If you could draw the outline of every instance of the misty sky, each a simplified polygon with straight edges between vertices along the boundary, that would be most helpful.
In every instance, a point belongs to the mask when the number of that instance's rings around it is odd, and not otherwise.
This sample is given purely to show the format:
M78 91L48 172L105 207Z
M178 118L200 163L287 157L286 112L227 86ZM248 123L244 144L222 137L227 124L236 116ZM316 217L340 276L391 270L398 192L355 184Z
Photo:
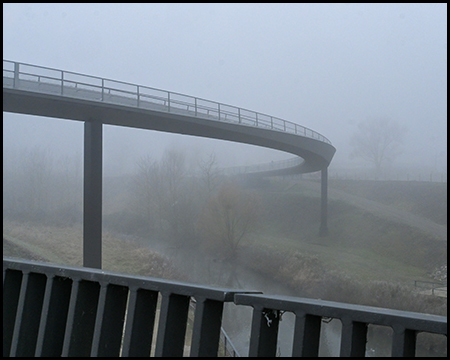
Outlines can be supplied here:
M349 160L349 140L358 122L371 118L388 117L408 127L401 158L397 159L398 164L427 165L439 171L446 171L447 149L447 4L3 4L3 59L104 77L191 95L260 112L294 122L317 131L330 139L337 150L332 166L350 166L355 160ZM131 168L139 154L152 153L157 159L165 148L189 146L189 152L201 154L215 151L223 164L237 165L288 158L292 155L272 150L220 141L150 131L118 128L107 126L104 131L105 170L117 171ZM4 148L38 145L50 148L57 152L82 152L83 124L78 122L3 113Z

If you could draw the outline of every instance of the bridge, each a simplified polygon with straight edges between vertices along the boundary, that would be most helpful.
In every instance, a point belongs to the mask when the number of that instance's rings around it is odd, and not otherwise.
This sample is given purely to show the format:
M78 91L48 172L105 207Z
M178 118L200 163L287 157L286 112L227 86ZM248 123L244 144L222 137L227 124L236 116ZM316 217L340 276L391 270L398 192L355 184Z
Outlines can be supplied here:
M195 300L194 319L190 349L190 356L217 356L224 303L253 307L248 356L276 356L279 324L284 313L289 312L295 315L292 356L318 356L322 323L329 319L338 319L342 322L340 356L366 356L368 325L382 325L393 329L391 356L415 356L418 333L447 334L447 317L294 297L267 296L257 291L215 288L152 278L117 274L101 270L102 142L102 125L107 124L221 139L267 147L295 154L297 159L261 167L258 171L265 176L321 171L322 196L321 203L321 231L326 233L327 168L335 152L329 140L311 129L274 117L232 106L163 90L64 71L3 60L3 111L84 121L84 217L83 221L84 269L7 258L3 258L3 356L150 356L153 345L155 356L182 356L185 348L185 337L191 300Z
M336 150L327 138L313 130L279 118L233 106L186 95L134 84L45 67L3 60L3 111L17 113L81 121L85 123L84 144L84 191L83 222L84 266L101 268L102 186L102 124L153 130L226 140L266 147L287 152L296 155L298 160L291 162L283 162L281 167L275 164L259 173L265 176L306 173L321 171L322 184L320 233L324 236L327 232L327 169Z

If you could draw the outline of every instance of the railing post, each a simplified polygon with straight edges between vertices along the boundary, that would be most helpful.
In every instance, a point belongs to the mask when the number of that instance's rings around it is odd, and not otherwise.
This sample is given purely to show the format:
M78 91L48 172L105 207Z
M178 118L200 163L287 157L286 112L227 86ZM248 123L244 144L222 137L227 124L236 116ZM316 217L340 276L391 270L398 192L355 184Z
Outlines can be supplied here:
M256 113L256 125L258 128L258 113Z
M61 71L61 95L63 95L64 81L64 73L65 72Z
M139 89L139 85L137 85L137 107L140 107L140 96Z
M396 357L415 357L416 339L416 332L412 330L406 329L402 326L398 325L394 325L393 328L394 332L392 341L392 345L391 356Z
M158 292L154 291L132 288L134 289L130 289L129 304L123 342L122 357L149 357L151 352L154 325L158 298Z
M273 130L273 117L272 116L270 117L271 121L271 127Z
M104 80L102 77L102 101L104 101Z
M193 98L195 99L195 116L197 116L197 98Z
M218 118L220 122L220 103L218 103Z
M197 298L194 320L194 323L192 336L190 357L194 357L217 356L218 349L220 338L220 333L223 309L223 302L220 301L210 300L203 298Z
M14 73L13 84L13 88L16 88L18 86L19 76L19 64L20 63L14 62Z
M251 328L251 335L249 349L249 357L256 357L263 356L276 357L276 350L279 320L279 311L275 310L265 309L255 305L253 312L253 316Z
M240 112L240 108L238 108L238 115L239 123L241 123L241 117Z
M190 298L186 296L168 293L162 293L162 297L158 330L155 352L155 357L170 356L183 357L185 335L187 323Z
M294 339L292 357L317 357L319 352L319 346L321 323L321 316L308 315L304 313L296 313Z
M170 92L168 92L168 112L170 112Z
M341 342L340 357L346 357L350 356L365 357L365 347L367 339L367 324L361 322L353 321L345 317L342 321L342 327Z

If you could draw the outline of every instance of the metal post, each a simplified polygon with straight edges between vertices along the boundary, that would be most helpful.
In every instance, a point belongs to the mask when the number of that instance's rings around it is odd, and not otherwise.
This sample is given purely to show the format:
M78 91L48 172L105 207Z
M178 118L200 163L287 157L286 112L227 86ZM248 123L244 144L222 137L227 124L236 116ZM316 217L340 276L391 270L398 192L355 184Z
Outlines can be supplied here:
M16 88L18 86L19 74L19 63L15 62L14 65L14 75L13 84L13 88Z
M84 169L83 232L83 266L101 269L102 251L102 123L98 121L85 121L84 146Z
M321 221L320 225L319 236L327 236L328 234L327 219L327 187L328 177L327 168L323 168L321 172Z
M61 95L63 95L64 79L64 73L65 72L61 71Z
M139 86L137 86L137 107L140 107L140 99Z

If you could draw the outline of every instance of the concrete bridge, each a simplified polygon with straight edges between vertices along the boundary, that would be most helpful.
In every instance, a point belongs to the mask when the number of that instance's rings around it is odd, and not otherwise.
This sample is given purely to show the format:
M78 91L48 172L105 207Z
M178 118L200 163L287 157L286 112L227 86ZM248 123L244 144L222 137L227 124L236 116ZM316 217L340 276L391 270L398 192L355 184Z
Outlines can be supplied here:
M84 222L84 266L101 268L102 186L102 128L104 124L160 131L227 140L266 147L287 152L296 155L298 160L282 163L265 169L260 173L267 176L304 173L321 171L322 185L320 234L327 235L327 170L336 150L327 138L313 130L279 118L225 104L186 95L139 85L50 68L3 60L3 111L17 113L81 121L85 123L84 144Z
M150 356L156 313L160 308L155 344L155 356L183 356L191 300L195 299L194 320L190 350L190 356L217 356L224 303L253 307L248 356L277 356L279 323L285 312L294 313L292 356L318 356L321 343L321 327L331 319L339 319L342 325L339 356L366 356L369 325L379 325L393 329L391 356L415 356L417 334L422 332L447 336L447 317L302 298L269 296L256 291L217 288L144 277L123 275L95 269L78 268L3 258L4 341L3 356ZM108 124L222 139L262 146L289 152L301 158L260 170L265 176L322 171L321 232L326 233L327 169L335 151L329 140L312 130L278 118L223 104L189 96L106 79L3 60L3 111L83 121L85 125L84 148L84 267L101 268L102 182L102 125Z

